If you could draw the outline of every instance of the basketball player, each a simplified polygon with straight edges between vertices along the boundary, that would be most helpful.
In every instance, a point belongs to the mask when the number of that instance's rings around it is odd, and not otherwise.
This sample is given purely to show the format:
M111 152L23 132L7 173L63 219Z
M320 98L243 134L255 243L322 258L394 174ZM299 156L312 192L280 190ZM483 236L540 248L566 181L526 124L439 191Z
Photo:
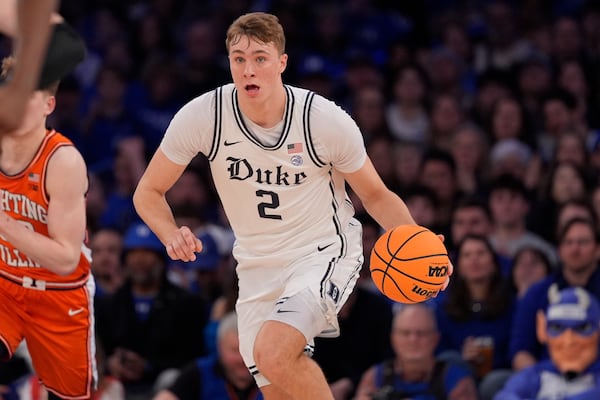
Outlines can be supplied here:
M57 132L46 128L46 118L54 109L56 103L55 96L60 76L41 73L54 83L29 95L22 121L17 129L0 132L0 239L0 359L9 359L24 338L33 362L33 368L48 391L50 399L89 399L95 377L92 300L95 286L90 276L90 253L84 245L86 222L84 197L88 186L85 161L69 140Z
M350 117L335 104L309 91L283 84L282 75L287 65L284 32L276 16L264 13L252 13L239 17L228 29L226 41L233 83L196 97L176 114L134 194L134 203L139 214L157 234L172 259L194 260L202 245L187 226L177 227L164 195L199 151L206 156L221 200L236 237L233 253L238 263L239 297L236 307L239 320L240 352L267 400L292 399L333 399L322 371L312 359L304 355L316 336L335 336L339 334L337 314L352 290L362 265L361 225L353 216L354 210L345 190L345 182L349 183L371 215L386 229L414 222L404 202L384 185L366 154L361 133Z
M51 30L50 22L58 23L63 19L56 14L53 14L57 6L58 0L2 0L0 4L0 32L14 38L15 43L14 50L14 56L20 62L14 69L12 79L0 86L0 131L16 129L20 123L32 93L37 86L42 67L42 63L49 39Z

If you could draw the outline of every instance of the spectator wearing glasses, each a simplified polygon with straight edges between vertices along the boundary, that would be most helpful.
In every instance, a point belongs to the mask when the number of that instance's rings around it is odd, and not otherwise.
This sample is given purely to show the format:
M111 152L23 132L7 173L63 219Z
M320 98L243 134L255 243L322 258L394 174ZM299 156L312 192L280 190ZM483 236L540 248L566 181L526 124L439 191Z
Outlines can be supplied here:
M442 399L477 399L477 392L475 382L468 369L464 364L449 360L445 361L437 360L434 353L440 337L434 314L426 305L420 304L404 306L398 310L394 317L390 338L395 358L376 365L372 367L364 373L358 387L355 400L380 399L402 399L406 398L427 400Z

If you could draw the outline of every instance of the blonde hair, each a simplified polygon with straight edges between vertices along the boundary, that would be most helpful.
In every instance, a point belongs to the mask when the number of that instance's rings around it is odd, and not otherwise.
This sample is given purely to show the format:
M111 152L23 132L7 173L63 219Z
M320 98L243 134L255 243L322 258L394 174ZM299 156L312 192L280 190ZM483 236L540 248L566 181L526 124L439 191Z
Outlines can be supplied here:
M226 47L228 52L231 45L237 43L245 36L265 44L269 43L273 43L280 55L285 53L285 34L278 18L274 15L262 12L256 12L243 15L236 19L230 26L227 32L226 39Z

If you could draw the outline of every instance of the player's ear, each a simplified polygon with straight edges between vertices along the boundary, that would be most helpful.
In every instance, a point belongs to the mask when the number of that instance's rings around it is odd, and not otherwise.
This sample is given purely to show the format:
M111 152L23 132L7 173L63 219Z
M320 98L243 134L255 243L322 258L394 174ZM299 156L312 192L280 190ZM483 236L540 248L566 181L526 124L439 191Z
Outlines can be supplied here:
M51 114L55 109L56 105L56 98L54 95L50 95L46 97L45 111L45 115L47 116Z
M538 339L541 343L545 344L547 342L546 321L545 315L543 311L544 310L538 310L537 314L536 315L536 331Z
M288 55L284 53L280 57L280 68L279 72L282 73L284 72L287 66L288 56Z

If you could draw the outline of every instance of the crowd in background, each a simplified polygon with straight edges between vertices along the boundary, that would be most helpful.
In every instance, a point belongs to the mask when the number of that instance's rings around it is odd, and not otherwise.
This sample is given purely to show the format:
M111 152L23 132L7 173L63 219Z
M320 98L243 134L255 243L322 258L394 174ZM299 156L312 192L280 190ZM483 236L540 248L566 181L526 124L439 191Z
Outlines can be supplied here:
M442 357L458 357L471 367L482 396L490 399L508 375L545 357L543 346L535 339L535 309L530 288L537 288L537 298L546 296L541 281L581 286L600 297L600 244L597 231L600 204L600 2L580 0L535 1L382 1L236 0L210 1L154 0L150 1L62 0L61 13L83 36L88 47L87 58L59 87L56 110L48 119L50 125L73 140L89 166L90 187L87 198L88 225L97 289L96 323L104 376L123 382L129 396L141 396L168 386L165 371L179 370L199 357L217 353L217 324L234 307L236 286L231 232L211 182L206 160L198 156L167 195L176 219L199 234L206 248L195 263L174 263L167 257L160 242L142 224L131 203L135 186L175 112L187 101L230 80L224 30L237 16L253 10L276 13L286 32L289 61L283 82L312 90L336 102L353 117L363 133L367 150L383 180L406 201L417 223L444 235L456 270L450 288L431 302L440 337L436 352ZM389 339L395 307L373 288L368 275L368 257L374 240L382 233L354 200L357 214L364 224L365 267L359 286L340 314L341 338L317 340L314 357L322 366L338 400L351 398L365 370L393 355ZM493 342L493 363L482 368L478 349L483 339ZM591 238L591 247L585 248L583 236ZM8 373L1 383L9 383Z

